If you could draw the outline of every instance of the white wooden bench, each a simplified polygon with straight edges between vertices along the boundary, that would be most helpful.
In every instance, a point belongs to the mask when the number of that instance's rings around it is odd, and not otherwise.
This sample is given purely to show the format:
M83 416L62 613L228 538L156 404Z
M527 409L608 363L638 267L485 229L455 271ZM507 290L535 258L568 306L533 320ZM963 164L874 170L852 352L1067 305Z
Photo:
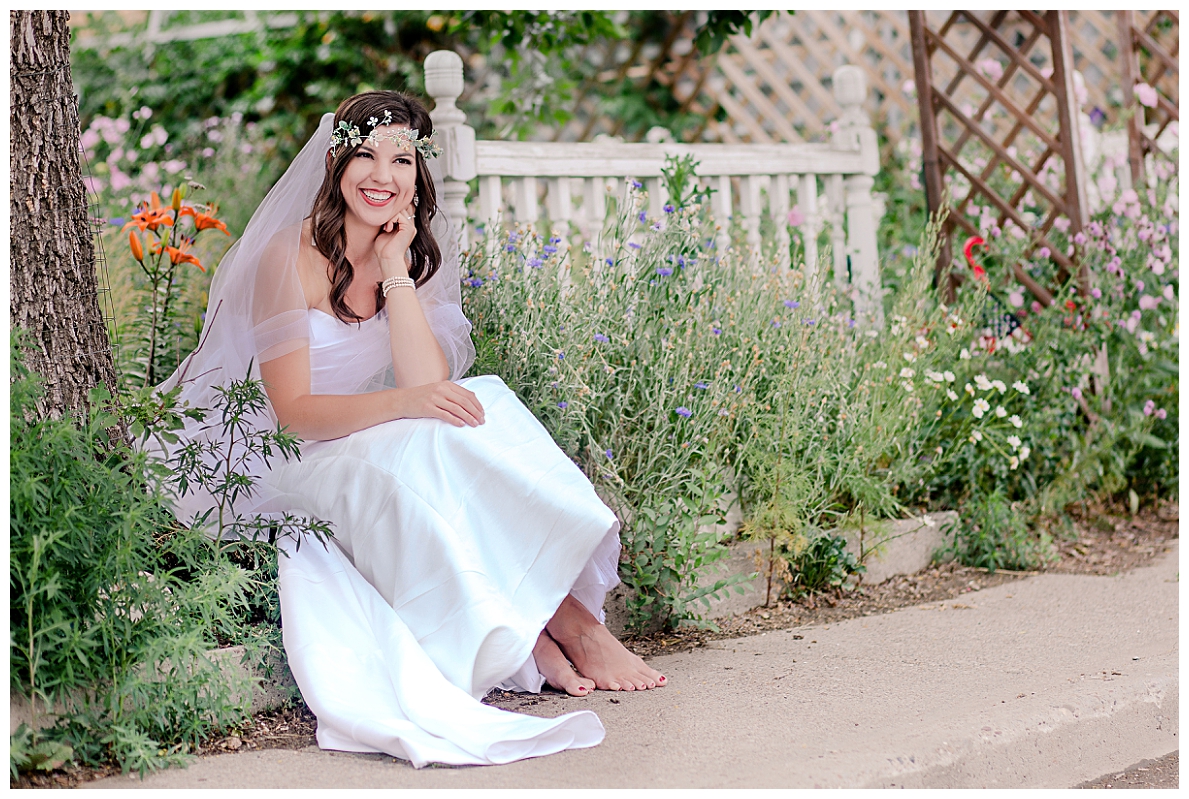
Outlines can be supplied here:
M833 75L833 92L843 111L829 144L710 144L594 142L579 143L478 141L456 101L464 89L462 59L453 51L435 51L424 61L426 93L436 102L431 114L443 149L444 197L439 199L461 236L464 250L470 239L468 224L535 223L542 219L541 192L544 187L546 217L553 232L568 239L575 232L595 245L606 214L606 196L634 178L647 188L651 215L661 216L665 195L660 179L666 156L690 154L698 161L698 179L716 191L711 194L712 213L722 226L718 246L724 252L730 243L726 222L738 214L751 249L760 246L762 217L766 214L774 224L781 266L789 266L790 208L794 203L803 217L799 223L807 278L814 279L818 268L817 233L829 224L834 285L853 299L857 318L876 326L882 325L876 228L882 209L871 191L879 165L877 138L862 105L866 98L866 78L860 67L842 66ZM478 203L468 205L469 181L478 178Z

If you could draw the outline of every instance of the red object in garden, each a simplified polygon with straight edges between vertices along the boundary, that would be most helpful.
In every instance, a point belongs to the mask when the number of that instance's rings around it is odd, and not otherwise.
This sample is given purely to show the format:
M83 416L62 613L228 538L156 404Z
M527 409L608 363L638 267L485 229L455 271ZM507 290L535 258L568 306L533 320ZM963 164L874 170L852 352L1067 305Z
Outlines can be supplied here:
M967 262L971 267L976 279L988 282L985 269L982 266L975 262L972 251L975 246L981 246L986 244L985 240L979 236L971 236L966 241L963 248L963 252Z

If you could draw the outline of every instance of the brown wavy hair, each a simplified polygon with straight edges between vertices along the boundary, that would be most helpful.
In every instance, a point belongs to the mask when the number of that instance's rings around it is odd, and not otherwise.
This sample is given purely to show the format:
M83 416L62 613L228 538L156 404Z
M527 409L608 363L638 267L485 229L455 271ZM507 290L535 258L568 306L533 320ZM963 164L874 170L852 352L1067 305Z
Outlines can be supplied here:
M314 246L328 261L327 276L331 283L330 304L335 316L345 322L361 322L364 318L353 311L345 301L345 294L354 277L354 267L346 257L345 200L339 188L343 174L361 145L347 145L329 159L326 174L314 201L311 217ZM343 101L336 110L334 124L344 121L356 126L365 134L371 132L366 120L373 118L383 118L385 110L391 112L392 124L417 129L422 137L434 130L429 113L418 99L395 91L370 91L353 96ZM414 214L417 233L409 248L410 262L409 274L419 288L435 274L441 263L441 251L430 230L430 222L437 209L437 200L432 180L422 155L414 149L417 170L416 185L418 201ZM385 301L377 281L376 290L376 311L384 307Z

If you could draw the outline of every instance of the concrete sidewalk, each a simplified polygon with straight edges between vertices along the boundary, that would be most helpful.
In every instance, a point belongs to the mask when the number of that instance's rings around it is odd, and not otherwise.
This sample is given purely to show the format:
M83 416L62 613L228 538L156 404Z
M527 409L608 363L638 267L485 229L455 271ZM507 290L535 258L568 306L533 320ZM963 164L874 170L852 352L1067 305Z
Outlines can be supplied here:
M563 787L585 788L774 787L1066 787L1178 749L1178 548L1175 544L1148 566L1117 577L1041 575L944 601L834 624L711 643L704 649L654 659L671 681L666 689L634 694L599 693L585 700L551 695L525 710L551 716L582 707L596 709L608 731L599 747L496 767L415 769L390 757L329 752L268 750L204 757L189 768L139 778L115 777L85 785L96 788Z

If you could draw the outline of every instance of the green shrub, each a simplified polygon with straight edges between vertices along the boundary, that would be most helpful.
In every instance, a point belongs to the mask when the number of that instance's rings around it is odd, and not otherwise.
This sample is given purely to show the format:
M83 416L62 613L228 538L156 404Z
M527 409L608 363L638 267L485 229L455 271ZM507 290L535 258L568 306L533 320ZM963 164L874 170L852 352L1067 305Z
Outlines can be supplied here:
M854 554L847 550L847 541L842 535L826 535L815 537L798 553L791 557L791 578L787 589L794 595L809 592L817 592L830 588L840 589L849 576L866 572L866 568L857 562Z
M12 633L10 689L54 711L57 723L41 731L22 730L11 740L11 769L41 767L68 757L88 765L112 761L141 773L183 760L187 751L200 740L243 719L250 699L249 680L211 657L217 645L245 644L247 662L258 663L280 646L276 551L267 541L244 538L271 526L278 535L308 530L324 541L328 527L291 516L274 522L237 516L232 491L251 491L251 482L228 471L201 471L176 460L177 472L105 436L114 421L112 399L102 388L91 393L91 410L85 419L37 419L33 403L41 389L38 376L27 371L20 354L18 334L12 348L10 504L10 620ZM181 476L215 485L215 494L228 500L220 530L242 537L222 542L174 521L166 492ZM132 433L170 440L181 419L169 396L132 406ZM225 390L226 404L213 410L232 427L262 392L259 382L238 381ZM269 439L278 454L290 455L297 444Z

